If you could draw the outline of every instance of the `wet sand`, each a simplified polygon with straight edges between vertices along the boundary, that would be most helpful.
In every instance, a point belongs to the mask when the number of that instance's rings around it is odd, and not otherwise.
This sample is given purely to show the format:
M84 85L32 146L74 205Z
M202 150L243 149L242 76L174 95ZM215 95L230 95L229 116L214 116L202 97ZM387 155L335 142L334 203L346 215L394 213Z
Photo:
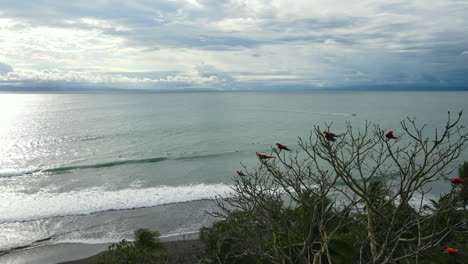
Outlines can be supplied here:
M5 264L53 264L57 263L76 264L90 264L95 263L99 254L107 250L109 243L101 244L90 244L68 243L64 244L47 245L15 251L2 256L0 256L0 263ZM169 263L187 264L196 263L196 257L204 251L204 245L199 239L199 235L197 231L196 233L187 234L161 238L161 241L167 246L169 259Z
M88 244L70 243L68 244L62 244L41 246L13 252L0 257L0 263L5 264L50 264L84 258L95 255L106 250L109 244Z

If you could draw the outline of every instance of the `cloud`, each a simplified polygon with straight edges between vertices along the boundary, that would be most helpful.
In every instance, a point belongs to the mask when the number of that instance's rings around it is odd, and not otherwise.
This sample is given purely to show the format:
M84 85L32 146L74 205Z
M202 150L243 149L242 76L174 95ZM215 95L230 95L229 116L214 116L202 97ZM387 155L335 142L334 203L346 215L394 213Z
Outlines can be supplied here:
M0 62L0 75L6 74L10 72L13 72L13 68L9 65L5 63Z
M188 75L176 72L143 72L139 73L99 72L93 72L54 70L29 71L19 70L13 72L9 72L0 76L0 84L11 84L31 86L32 85L62 85L65 87L72 85L84 85L113 87L131 89L131 88L146 89L186 88L214 88L233 80L228 75L209 71L204 71L197 67L199 74L193 75ZM210 67L206 65L206 70Z
M233 77L229 74L221 71L217 69L213 66L212 65L200 64L195 67L195 69L200 77L205 78L214 78L220 82L224 83L225 84L234 81Z
M439 80L434 76L430 74L425 73L423 74L422 75L423 79L428 82L433 83L438 83L441 81Z
M123 1L95 1L87 0L67 2L56 0L23 0L0 4L0 60L15 65L15 73L0 63L0 75L21 82L79 82L112 84L129 83L139 86L150 87L166 84L198 87L207 86L233 87L284 84L330 86L369 84L443 83L447 85L462 85L468 82L466 58L468 6L464 1L416 1L390 0L383 2L368 0L357 1L317 0L278 1L256 0L165 0L156 2L147 0ZM156 73L171 73L164 76L149 76Z

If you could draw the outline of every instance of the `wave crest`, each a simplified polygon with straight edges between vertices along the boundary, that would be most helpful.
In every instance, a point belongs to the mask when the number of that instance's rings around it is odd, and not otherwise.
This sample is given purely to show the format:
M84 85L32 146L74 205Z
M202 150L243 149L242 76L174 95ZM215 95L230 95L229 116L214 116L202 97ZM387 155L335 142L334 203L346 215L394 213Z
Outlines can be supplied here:
M40 192L32 194L19 193L4 195L0 195L0 223L35 220L57 216L76 215L82 215L106 211L130 209L156 206L160 205L210 199L214 198L217 195L222 195L230 193L231 189L228 185L222 184L197 184L195 185L171 186L161 186L148 188L134 189L123 189L114 191L106 190L100 187L63 193L56 193Z

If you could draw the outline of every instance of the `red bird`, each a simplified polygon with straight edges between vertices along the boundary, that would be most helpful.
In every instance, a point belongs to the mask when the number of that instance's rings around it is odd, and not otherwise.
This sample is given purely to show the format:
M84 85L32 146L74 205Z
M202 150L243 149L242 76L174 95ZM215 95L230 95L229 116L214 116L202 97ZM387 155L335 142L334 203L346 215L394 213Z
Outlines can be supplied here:
M464 181L468 181L468 178L451 178L450 180L452 184L460 184Z
M257 157L260 159L266 159L277 158L273 156L268 156L263 154L256 153Z
M462 255L465 253L460 250L452 248L446 248L444 251L452 256Z
M292 151L284 145L280 144L281 143L276 143L277 147L281 150L283 150Z
M336 137L339 137L343 135L341 134L342 135L337 135L333 133L325 131L323 131L325 138L329 141L336 141Z
M236 171L239 176L249 176L245 174L241 171Z
M398 139L398 137L396 137L393 135L393 131L390 131L386 133L385 136L387 139Z

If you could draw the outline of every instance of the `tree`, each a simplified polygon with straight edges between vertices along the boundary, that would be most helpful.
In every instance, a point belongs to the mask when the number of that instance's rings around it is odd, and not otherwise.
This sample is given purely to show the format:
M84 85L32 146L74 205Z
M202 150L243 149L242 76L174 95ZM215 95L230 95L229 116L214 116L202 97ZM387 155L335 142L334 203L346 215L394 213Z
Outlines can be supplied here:
M147 248L153 250L159 249L163 248L163 244L161 243L159 239L160 233L156 231L151 231L147 229L139 229L134 232L135 238L135 245L136 247Z
M466 232L467 215L459 216L462 205L457 198L457 193L454 188L440 200L434 210L427 210L425 203L430 192L431 183L452 173L448 165L460 156L468 139L465 129L460 125L461 113L453 120L449 113L447 122L440 134L437 129L432 139L425 136L425 126L418 126L415 119L410 118L400 123L406 137L396 142L385 138L383 129L367 121L363 128L355 129L348 123L343 137L336 141L330 141L323 137L320 127L316 126L308 140L299 139L300 150L289 156L273 148L272 153L279 157L274 161L262 161L257 169L248 172L249 177L241 176L234 178L233 196L217 198L216 202L220 209L213 214L226 220L227 227L217 233L218 238L237 242L233 252L239 256L253 256L265 263L338 263L345 258L348 263L417 263L455 232ZM327 124L327 130L331 132L331 127Z

